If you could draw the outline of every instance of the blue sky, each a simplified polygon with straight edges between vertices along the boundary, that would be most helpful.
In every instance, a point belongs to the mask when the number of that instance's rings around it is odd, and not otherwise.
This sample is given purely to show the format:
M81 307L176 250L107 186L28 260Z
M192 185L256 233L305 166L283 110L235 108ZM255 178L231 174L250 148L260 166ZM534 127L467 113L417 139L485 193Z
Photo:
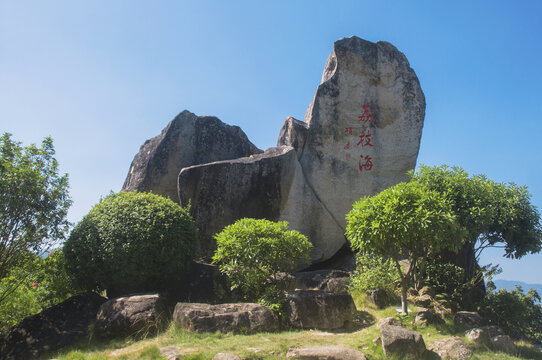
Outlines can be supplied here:
M370 41L384 40L390 42L406 55L419 78L428 103L418 163L461 166L473 174L483 173L493 180L528 185L535 206L542 206L541 132L542 128L542 20L542 1L300 1L144 1L0 0L0 132L11 132L14 138L25 143L39 143L44 136L53 136L61 171L69 173L73 203L69 216L76 223L104 195L121 188L133 157L145 140L154 136L180 111L187 109L199 115L214 115L227 123L240 126L260 149L274 146L281 126L288 115L302 120L321 77L322 69L336 39L355 35ZM497 251L486 251L481 262L501 263L504 271L498 278L542 283L542 255L527 256L520 260L508 261Z

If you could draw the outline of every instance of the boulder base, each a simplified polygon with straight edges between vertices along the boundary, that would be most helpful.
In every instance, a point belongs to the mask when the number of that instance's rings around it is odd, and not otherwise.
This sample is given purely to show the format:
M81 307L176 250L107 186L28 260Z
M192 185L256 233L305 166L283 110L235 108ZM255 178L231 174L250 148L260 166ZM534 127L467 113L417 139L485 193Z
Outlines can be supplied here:
M472 356L473 352L463 340L454 336L449 338L445 338L434 342L428 345L428 349L438 354L442 360L448 359L453 360L464 360L468 359Z
M224 304L214 305L199 303L177 303L173 315L173 319L177 326L196 332L214 332L218 330L224 333L231 332L264 332L273 331L278 328L278 318L272 310L264 306L256 304L248 303Z
M73 296L63 302L25 319L11 329L4 339L0 348L0 359L36 359L48 353L76 343L87 338L89 334L89 327L96 318L96 314L100 306L106 299L94 293L87 293Z
M95 330L98 335L105 338L130 335L141 333L141 335L151 334L155 333L164 327L169 319L166 308L157 294L152 295L139 295L112 299L101 305L96 318Z
M416 359L421 359L426 349L424 341L422 337L419 333L409 330L399 326L389 325L384 325L380 327L380 335L382 342L383 350L385 355L389 356L393 354L404 357L412 357Z
M296 349L298 348L293 348L289 349L286 358L289 359L314 360L365 360L367 359L365 355L359 351L340 345L330 345L326 346L321 346Z
M287 292L286 301L286 311L289 322L293 327L305 329L315 328L316 329L329 330L342 328L350 326L356 312L356 308L352 298L348 293L344 292L304 291Z

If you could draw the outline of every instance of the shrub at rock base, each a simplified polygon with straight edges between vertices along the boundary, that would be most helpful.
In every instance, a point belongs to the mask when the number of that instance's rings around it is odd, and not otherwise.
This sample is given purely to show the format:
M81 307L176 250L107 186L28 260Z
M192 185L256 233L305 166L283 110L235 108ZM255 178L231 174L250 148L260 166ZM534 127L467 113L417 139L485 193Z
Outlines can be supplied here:
M283 272L289 272L295 269L302 261L309 262L308 254L312 246L305 236L296 231L287 231L288 222L274 222L262 219L243 218L231 225L225 227L223 231L215 236L217 243L217 249L213 258L213 262L219 265L220 269L230 280L233 288L240 288L246 300L256 300L263 295L270 279L274 285L278 284L278 273Z
M63 247L68 271L77 283L90 290L97 289L107 289L109 297L118 296L138 292L167 290L169 284L186 274L189 265L196 252L196 230L188 211L170 200L150 193L123 192L103 198L82 220L75 228Z

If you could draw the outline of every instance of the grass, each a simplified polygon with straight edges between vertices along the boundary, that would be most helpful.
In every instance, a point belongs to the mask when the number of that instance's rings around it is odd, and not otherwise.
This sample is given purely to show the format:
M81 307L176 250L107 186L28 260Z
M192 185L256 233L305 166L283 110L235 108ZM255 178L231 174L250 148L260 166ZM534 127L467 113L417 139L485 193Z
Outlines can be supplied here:
M202 334L192 333L177 327L173 324L158 336L141 340L132 338L116 339L105 341L94 339L53 355L54 359L64 360L147 359L166 359L160 355L160 348L173 345L180 348L182 359L195 360L211 360L216 353L223 352L235 353L243 359L253 360L268 359L285 359L289 348L328 345L343 345L363 352L370 360L395 359L391 357L385 358L381 346L375 346L372 340L380 335L375 323L381 318L394 316L401 320L403 326L419 332L423 337L426 344L446 337L457 336L464 338L462 332L457 332L451 320L442 325L423 328L412 325L415 315L412 313L405 317L399 316L393 306L381 310L376 308L365 299L355 296L357 309L362 308L357 317L357 329L347 332L326 332L315 330L294 330L271 333L263 333L248 335L212 333ZM519 342L517 354L512 355L492 352L482 348L474 348L473 360L495 360L542 359L542 353L530 344ZM426 360L436 359L435 354L428 353Z

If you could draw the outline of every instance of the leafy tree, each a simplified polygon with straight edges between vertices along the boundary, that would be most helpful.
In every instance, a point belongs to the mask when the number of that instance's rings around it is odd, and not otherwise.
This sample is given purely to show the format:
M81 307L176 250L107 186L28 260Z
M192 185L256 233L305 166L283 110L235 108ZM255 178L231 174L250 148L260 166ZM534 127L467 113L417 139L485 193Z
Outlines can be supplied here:
M228 226L215 236L217 243L217 249L213 257L213 263L218 264L221 272L228 276L232 284L232 288L240 288L246 299L254 300L261 296L269 280L276 284L278 273L293 271L302 261L309 262L308 254L313 246L305 236L296 231L287 231L288 222L274 222L262 219L243 218Z
M475 259L479 258L480 254L485 248L493 246L500 246L504 248L505 252L504 256L508 258L519 258L530 253L538 253L542 248L542 227L538 210L530 201L531 196L525 186L518 186L512 183L508 184L499 183L489 180L483 175L470 176L462 169L457 167L451 168L446 166L436 167L423 166L415 173L411 174L413 181L425 184L429 189L442 193L450 203L459 223L467 230L467 241L472 249Z
M381 256L369 253L358 253L356 256L356 267L354 271L350 276L350 283L349 288L353 291L363 294L371 290L379 289L384 291L389 295L393 294L397 284L400 284L400 279L397 273L394 262L391 258L385 259Z
M38 254L48 249L57 241L64 239L70 225L66 219L67 211L71 203L68 192L68 175L60 176L58 172L58 163L54 157L55 153L52 140L49 136L43 140L41 148L32 145L22 148L21 143L13 141L10 134L4 133L0 138L0 279L4 279L15 269L33 265L33 254ZM0 303L4 300L21 284L25 282L27 278L20 278L3 287L0 296ZM23 273L30 274L28 269Z
M107 289L109 297L144 291L169 290L173 284L187 272L191 261L197 253L196 229L192 219L186 209L166 198L149 193L129 192L114 193L103 199L77 224L64 245L64 251L68 270L77 285L89 290L98 289Z
M365 197L354 204L353 208L347 215L347 224L346 235L350 242L353 249L359 252L370 252L392 259L401 280L401 290L402 309L404 313L408 313L407 302L407 291L411 280L419 264L427 254L443 249L458 250L464 240L464 232L457 222L449 203L442 194L428 189L425 185L415 182L408 182L391 187L372 197ZM399 261L405 258L409 260L408 268L403 270Z
M10 295L0 305L0 335L4 334L13 326L28 316L38 313L42 310L57 304L61 302L78 291L72 284L66 272L63 254L60 249L56 249L44 258L34 255L31 258L32 266L30 267L31 273L28 273L29 269L27 266L19 267L12 270L9 275L0 280L0 292L7 288L12 288L14 284L19 284ZM26 280L20 284L20 279Z
M542 341L542 307L539 303L541 299L538 293L532 288L525 294L520 286L516 286L514 290L509 291L502 289L496 292L492 291L488 292L487 296L481 307L480 312L489 322L502 328L507 334L516 339L526 338L530 340L538 342Z

